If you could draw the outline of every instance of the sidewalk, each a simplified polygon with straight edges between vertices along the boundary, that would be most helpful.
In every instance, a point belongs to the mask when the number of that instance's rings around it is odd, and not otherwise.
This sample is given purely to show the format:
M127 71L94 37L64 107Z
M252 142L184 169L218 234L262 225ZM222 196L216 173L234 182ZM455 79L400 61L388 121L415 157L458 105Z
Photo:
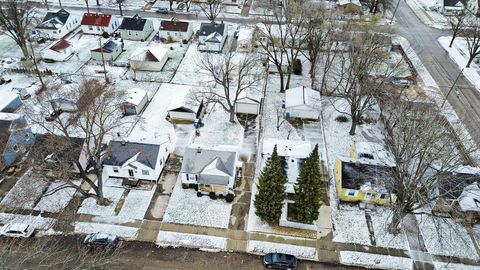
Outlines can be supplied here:
M443 15L436 11L428 11L428 12L416 1L418 0L405 0L403 4L407 4L414 13L424 24L437 29L449 29L449 27L448 23L436 21L432 16L437 16L439 18L444 18Z

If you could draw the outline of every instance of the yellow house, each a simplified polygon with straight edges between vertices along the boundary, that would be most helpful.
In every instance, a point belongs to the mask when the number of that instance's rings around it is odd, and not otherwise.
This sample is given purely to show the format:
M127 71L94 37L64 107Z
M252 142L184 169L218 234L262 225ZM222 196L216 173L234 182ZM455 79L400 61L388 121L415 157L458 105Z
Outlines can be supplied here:
M358 202L373 203L381 205L385 205L395 201L396 197L393 190L392 182L388 180L391 176L391 173L395 168L376 161L363 158L357 159L338 157L334 166L334 177L337 191L340 201L349 202Z

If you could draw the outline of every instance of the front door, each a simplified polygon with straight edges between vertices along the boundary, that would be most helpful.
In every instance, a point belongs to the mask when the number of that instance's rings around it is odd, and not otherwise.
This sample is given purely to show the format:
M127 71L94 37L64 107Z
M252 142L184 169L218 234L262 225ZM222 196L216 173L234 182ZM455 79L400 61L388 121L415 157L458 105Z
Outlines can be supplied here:
M130 177L133 177L134 175L134 171L131 169L129 169L128 172Z
M370 201L371 199L372 193L368 192L366 192L364 199L366 202Z

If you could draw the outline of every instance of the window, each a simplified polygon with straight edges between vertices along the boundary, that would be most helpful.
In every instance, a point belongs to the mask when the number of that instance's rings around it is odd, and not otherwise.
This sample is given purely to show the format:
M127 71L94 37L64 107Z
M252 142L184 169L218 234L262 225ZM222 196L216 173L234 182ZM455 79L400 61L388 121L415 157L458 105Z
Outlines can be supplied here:
M128 35L131 35L131 31L128 31Z
M19 150L18 146L16 143L13 147L13 150L16 152L20 151Z
M142 175L149 175L149 171L147 170L142 170Z
M347 195L348 196L355 196L356 195L356 191L352 190L348 190Z
M189 174L186 174L186 180L189 181Z
M383 199L387 199L388 197L388 195L384 193L381 193L379 197L379 198L383 200Z
M134 171L131 169L129 169L128 172L130 177L133 177L134 175Z
M160 159L160 165L164 164L163 163L162 159L161 161Z
M113 171L114 173L118 173L119 171L118 167L113 167Z
M100 27L98 26L97 25L97 30L100 31Z
M93 30L93 26L88 26L89 31L90 30Z
M58 30L58 33L61 33L61 30Z

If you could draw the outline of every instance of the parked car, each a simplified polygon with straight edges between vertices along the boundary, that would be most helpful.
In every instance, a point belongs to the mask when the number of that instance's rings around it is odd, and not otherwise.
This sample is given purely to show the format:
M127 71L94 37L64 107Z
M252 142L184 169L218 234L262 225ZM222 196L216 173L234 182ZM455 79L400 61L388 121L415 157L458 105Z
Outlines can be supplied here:
M118 244L119 240L118 236L111 234L99 233L96 233L92 234L88 234L84 240L84 244L89 247L98 247L115 248Z
M408 87L411 84L409 80L403 79L398 79L396 80L392 80L391 82L393 85L400 86Z
M164 14L168 14L169 12L168 8L164 7L159 7L156 11L156 13Z
M31 225L18 223L7 223L7 224L3 226L0 230L0 236L12 237L23 238L27 238L31 236L34 232L34 228Z
M264 256L263 262L264 266L268 268L283 269L289 269L293 270L297 268L297 259L295 256L287 254L279 253L269 253Z

